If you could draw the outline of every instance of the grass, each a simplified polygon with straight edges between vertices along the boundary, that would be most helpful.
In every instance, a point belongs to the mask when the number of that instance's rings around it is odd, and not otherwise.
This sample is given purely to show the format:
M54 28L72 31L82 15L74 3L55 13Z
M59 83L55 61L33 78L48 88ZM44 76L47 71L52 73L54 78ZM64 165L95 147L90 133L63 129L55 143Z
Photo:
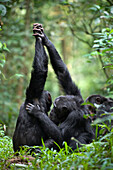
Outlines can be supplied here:
M34 169L32 170L39 169L53 169L51 170L58 169L64 169L69 170L67 169L82 170L96 169L103 170L112 170L113 168L113 128L103 137L102 137L96 141L94 141L90 144L84 146L80 148L77 148L75 152L70 152L70 148L68 147L66 143L64 143L64 149L60 149L59 153L55 150L48 150L50 149L44 147L40 147L41 152L37 154L36 153L34 157L28 155L30 154L28 152L26 155L26 149L20 151L20 155L18 157L14 155L12 144L12 140L8 137L4 135L4 132L2 128L0 130L0 169L2 170L13 169L11 170L21 169L19 170L25 169L29 170Z

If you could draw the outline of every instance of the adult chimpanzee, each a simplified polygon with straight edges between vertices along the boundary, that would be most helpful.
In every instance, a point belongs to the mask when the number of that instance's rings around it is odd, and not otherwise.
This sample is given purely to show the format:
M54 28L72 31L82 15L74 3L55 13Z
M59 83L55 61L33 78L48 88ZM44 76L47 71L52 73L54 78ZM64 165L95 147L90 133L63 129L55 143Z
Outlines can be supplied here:
M107 120L106 122L106 120L108 117L110 112L113 113L113 99L111 98L107 98L103 96L99 95L93 95L89 96L86 100L86 102L89 102L88 108L89 106L90 114L92 115L91 117L92 121L97 120L95 119L100 118L102 120L103 118L103 122L107 124L108 125L109 125L109 121ZM104 128L100 128L102 127L100 126L99 125L97 133L97 137L101 134L98 132L102 129L104 130L102 134L106 134L104 133L108 130ZM110 124L113 125L113 121L111 120ZM93 131L94 129L94 133L96 129L94 125ZM91 102L93 105L90 104Z
M50 109L51 103L51 97L49 92L48 91L44 91L44 87L47 75L48 67L48 59L46 53L42 44L42 39L36 36L35 51L35 55L33 63L33 69L29 86L26 91L26 97L25 102L21 105L20 110L20 112L17 121L16 127L13 138L13 145L14 151L15 151L19 150L20 146L26 145L31 146L42 146L42 139L44 140L45 146L50 148L54 146L54 141L61 145L62 141L62 138L61 133L57 126L50 120L47 114L47 113ZM34 106L34 111L36 106L37 110L37 114L34 117L31 113L29 107L29 103L33 104ZM35 23L34 25L34 30L35 28ZM37 26L40 27L40 25ZM28 112L26 110L27 108Z
M93 132L90 123L90 119L88 118L84 118L84 115L88 115L88 110L87 106L81 105L84 101L78 88L74 83L72 80L68 70L66 66L63 62L51 41L49 40L43 31L43 29L37 28L35 33L34 35L42 38L43 45L45 45L46 46L49 53L52 66L63 89L66 94L66 96L60 96L55 100L53 108L50 114L50 117L52 121L58 125L59 125L59 129L61 130L63 136L63 140L67 142L67 143L73 150L77 148L76 147L77 142L74 140L72 140L72 137L76 138L79 142L83 144L87 144L91 142L93 138ZM29 106L29 109L35 116L36 112L36 108L34 112L33 107L33 105L27 105Z

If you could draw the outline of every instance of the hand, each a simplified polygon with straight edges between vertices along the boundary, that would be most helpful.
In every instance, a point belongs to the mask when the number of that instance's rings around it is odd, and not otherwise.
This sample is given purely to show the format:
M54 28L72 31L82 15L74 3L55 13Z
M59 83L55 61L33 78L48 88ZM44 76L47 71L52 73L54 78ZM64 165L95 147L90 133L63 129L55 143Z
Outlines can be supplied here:
M30 103L29 102L26 106L26 109L29 114L32 114L38 111L40 111L40 106L38 105L36 106Z
M42 24L36 23L34 23L33 26L33 36L37 37L35 38L40 37L42 39L43 45L48 45L49 44L49 40L47 36L45 35L44 30L42 26Z
M33 26L33 36L37 36L42 38L43 37L43 33L44 29L43 30L42 24L36 23L34 23Z

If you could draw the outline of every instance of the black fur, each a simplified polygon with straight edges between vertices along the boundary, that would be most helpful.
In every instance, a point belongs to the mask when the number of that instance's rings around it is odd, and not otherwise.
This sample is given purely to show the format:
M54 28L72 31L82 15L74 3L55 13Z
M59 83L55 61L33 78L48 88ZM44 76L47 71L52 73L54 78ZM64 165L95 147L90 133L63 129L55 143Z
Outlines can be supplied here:
M55 140L60 146L62 142L62 138L61 133L57 126L49 119L47 113L50 109L50 107L52 103L50 93L46 91L44 91L44 87L47 75L48 67L48 59L40 38L36 37L35 51L35 55L33 65L33 69L29 86L26 91L26 97L25 102L21 105L20 110L19 116L18 117L16 126L15 131L13 137L13 145L14 151L15 151L19 150L20 146L28 145L29 146L42 146L42 137L46 146L50 148L53 147ZM28 104L30 103L34 105L36 109L40 108L40 110L37 110L37 115L33 115L27 112L26 110L26 106L30 105Z
M73 138L72 137L76 138L79 142L83 144L87 144L91 142L94 136L90 123L90 119L89 118L87 119L84 118L84 115L88 115L89 112L87 106L83 106L81 105L84 101L78 88L72 80L68 70L66 66L63 62L57 51L52 43L42 31L41 36L39 33L38 36L42 37L43 43L46 46L49 53L52 66L56 74L60 84L62 87L66 95L67 96L60 96L55 100L53 109L52 110L50 114L50 117L52 121L58 125L61 131L63 136L63 140L67 142L69 146L71 146L73 150L76 149L76 141L71 139Z

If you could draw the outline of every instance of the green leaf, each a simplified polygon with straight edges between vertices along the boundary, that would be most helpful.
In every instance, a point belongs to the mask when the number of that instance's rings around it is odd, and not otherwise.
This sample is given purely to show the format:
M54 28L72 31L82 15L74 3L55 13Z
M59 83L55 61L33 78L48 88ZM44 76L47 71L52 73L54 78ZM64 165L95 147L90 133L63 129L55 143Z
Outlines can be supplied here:
M104 11L104 14L108 16L110 14L106 11Z
M3 50L9 52L11 51L6 47L3 47Z
M89 9L91 9L91 10L95 11L100 10L100 6L99 5L95 5Z
M94 43L93 48L98 48L99 46L99 44L95 44Z
M103 53L109 51L113 51L113 48L108 48L106 49L105 49L102 51Z
M90 7L92 8L88 8L94 11L97 11L97 8L93 7Z
M98 9L100 9L100 6L95 4L94 6Z
M87 60L87 63L91 63L91 60Z
M6 51L10 52L10 51L7 47L5 43L3 43L3 50Z
M0 65L3 69L3 64L0 63Z
M85 102L80 105L92 105L90 106L94 107L94 105L88 101L89 102Z
M1 49L3 45L0 41L0 47Z
M112 33L113 33L113 29L109 32Z
M107 65L109 66L104 66L104 68L108 68L113 69L113 65Z
M3 68L5 64L5 60L4 59L0 59L0 66Z

